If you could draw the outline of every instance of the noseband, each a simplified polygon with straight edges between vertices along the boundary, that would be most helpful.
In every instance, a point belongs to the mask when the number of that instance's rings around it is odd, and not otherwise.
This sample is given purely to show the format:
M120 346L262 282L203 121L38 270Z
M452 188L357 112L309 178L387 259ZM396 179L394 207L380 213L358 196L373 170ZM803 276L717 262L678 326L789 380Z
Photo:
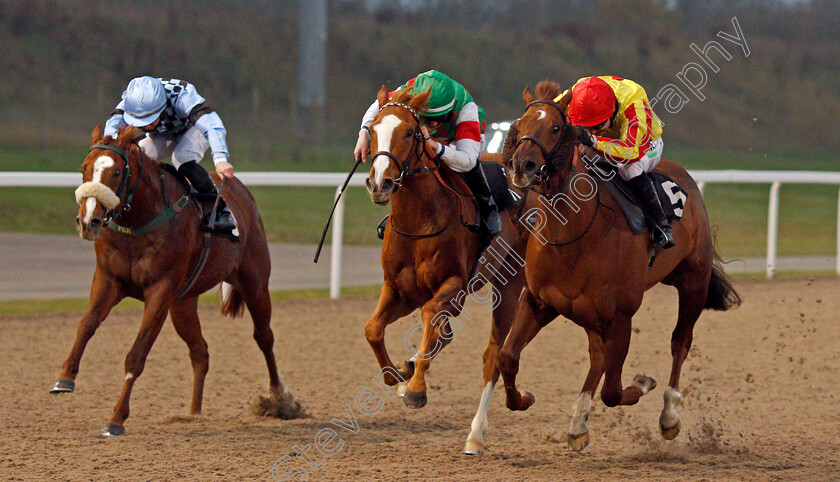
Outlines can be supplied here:
M521 144L526 141L530 141L536 144L544 157L545 162L537 172L536 179L540 184L547 182L550 174L557 171L557 167L551 163L560 148L562 139L564 138L569 127L569 123L564 111L557 103L550 100L535 100L526 105L526 111L532 106L538 104L545 104L553 107L557 109L565 121L561 133L560 137L550 152L547 148L540 140L533 136L527 135L521 137L517 142L515 148L518 149Z
M435 159L431 159L435 162L435 166L424 166L417 168L409 169L412 160L411 153L405 161L401 161L394 155L387 151L379 151L371 156L371 163L377 157L381 155L386 156L397 164L400 168L400 175L394 182L393 194L397 192L404 182L404 179L414 174L437 171L439 167ZM388 102L380 108L380 112L387 107L392 106L402 107L410 112L415 121L416 126L412 141L414 145L412 149L417 160L421 160L424 153L424 140L421 128L421 124L419 116L414 108L404 103L398 102Z
M90 147L89 152L98 149L103 149L115 152L121 156L125 162L125 171L117 195L120 200L122 205L115 213L107 210L104 222L107 226L111 219L116 218L123 213L131 210L131 203L142 172L142 162L139 166L138 181L133 187L129 188L129 182L131 174L130 164L128 160L126 151L117 148L109 145L101 144L95 144ZM122 200L124 192L126 197L125 201Z

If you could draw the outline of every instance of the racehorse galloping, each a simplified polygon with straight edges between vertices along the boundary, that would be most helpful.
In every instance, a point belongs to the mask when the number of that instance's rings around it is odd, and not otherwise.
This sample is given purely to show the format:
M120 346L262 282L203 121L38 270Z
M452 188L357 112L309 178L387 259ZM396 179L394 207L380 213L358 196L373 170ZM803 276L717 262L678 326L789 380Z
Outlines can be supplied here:
M691 345L693 327L703 309L726 310L740 303L740 299L722 271L701 194L693 180L684 169L665 159L655 169L671 178L688 192L682 219L672 224L676 247L658 253L653 264L649 267L649 236L633 234L614 199L605 192L600 192L577 153L576 136L566 117L564 107L554 102L561 90L558 84L546 81L538 83L536 100L528 87L523 94L526 110L509 134L505 156L513 184L520 188L529 188L539 193L544 207L553 206L553 215L540 214L540 230L532 232L527 248L525 273L527 288L520 299L511 333L499 355L499 367L504 378L508 409L525 410L534 403L533 394L518 391L515 384L521 351L541 329L560 314L586 329L589 342L590 368L579 397L574 403L568 441L573 450L582 450L590 443L586 423L601 376L605 377L601 397L606 406L633 405L657 384L651 377L637 375L630 386L623 389L621 375L631 336L631 321L640 306L645 291L660 282L677 287L679 298L678 320L671 339L673 363L659 424L663 437L670 440L677 436L681 426L676 408L680 401L679 382L680 371Z
M125 360L125 383L113 415L102 431L102 435L122 435L124 422L129 415L129 398L134 384L143 371L147 356L169 312L177 334L188 344L194 375L191 414L201 413L203 387L209 359L207 345L202 335L197 310L197 296L222 281L222 313L233 317L241 315L244 302L252 316L254 327L253 335L266 360L272 393L290 399L290 394L278 374L273 349L274 336L270 327L271 307L268 290L270 259L262 222L252 195L236 178L228 179L224 195L238 222L240 234L238 243L219 238L213 240L209 252L204 252L205 241L200 231L202 209L187 196L188 188L170 172L145 156L134 140L139 130L121 127L117 138L102 137L102 128L98 125L92 134L90 151L82 165L83 183L76 192L80 207L76 223L81 236L94 242L97 260L88 308L80 321L75 342L58 380L51 389L53 393L72 392L85 346L114 305L127 296L145 301L144 314L137 337ZM194 277L208 254L213 260Z
M384 278L377 307L365 327L365 334L381 367L385 383L396 385L400 378L408 381L403 395L405 404L413 408L423 407L427 401L425 375L433 358L454 336L454 318L462 312L464 300L493 279L493 320L489 342L483 357L484 390L464 451L469 454L483 454L488 405L493 387L498 378L497 359L498 351L509 330L518 296L524 284L521 266L514 258L522 259L527 231L516 231L511 213L502 211L502 231L479 261L481 247L478 235L466 226L476 220L477 210L471 199L458 192L465 188L455 174L424 151L419 112L426 103L430 90L412 97L408 90L398 91L390 102L384 85L377 95L380 111L370 126L372 163L366 185L373 203L384 205L391 202L391 212L385 232L381 258ZM418 353L409 361L395 367L385 347L384 334L386 326L420 307L422 311L422 338ZM490 273L504 273L506 284ZM471 281L471 273L476 263L481 266ZM464 311L464 318L471 319L471 315ZM511 248L504 252L499 246Z

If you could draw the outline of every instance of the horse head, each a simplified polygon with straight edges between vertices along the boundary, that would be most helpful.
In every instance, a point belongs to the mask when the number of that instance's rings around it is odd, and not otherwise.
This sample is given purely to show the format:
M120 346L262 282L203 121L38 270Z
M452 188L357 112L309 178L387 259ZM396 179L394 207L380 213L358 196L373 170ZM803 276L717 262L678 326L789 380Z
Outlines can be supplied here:
M424 146L420 117L418 113L426 103L430 94L430 89L412 97L409 87L394 94L393 98L389 101L387 88L383 85L377 97L381 109L370 125L371 137L370 141L372 166L366 181L366 187L373 202L380 205L386 205L394 193L400 188L405 177L410 174L410 165L415 156L419 162Z
M526 189L538 184L547 183L554 175L559 175L562 182L572 172L576 138L571 124L567 119L564 104L568 105L568 100L564 98L558 103L553 100L562 92L559 84L549 81L542 81L536 86L536 98L528 86L523 92L523 99L526 105L526 111L510 128L503 152L503 161L512 173L512 184L521 189Z
M130 209L130 201L137 183L133 186L129 186L132 175L130 159L134 159L135 168L139 169L140 149L134 141L138 134L137 128L124 126L120 127L117 137L102 136L103 130L100 124L92 132L90 149L80 169L83 175L83 182L75 192L76 200L80 207L75 222L81 237L87 240L93 240L97 238L102 228L110 219Z

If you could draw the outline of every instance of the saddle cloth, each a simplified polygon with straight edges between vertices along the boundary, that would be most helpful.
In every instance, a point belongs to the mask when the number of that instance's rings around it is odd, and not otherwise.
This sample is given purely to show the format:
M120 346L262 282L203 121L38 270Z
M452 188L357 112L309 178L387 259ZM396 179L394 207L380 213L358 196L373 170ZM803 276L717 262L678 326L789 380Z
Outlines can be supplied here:
M636 234L641 234L647 231L646 217L641 203L632 190L620 176L614 166L610 164L598 163L591 168L600 170L603 176L593 175L600 188L604 187L610 193L619 205L628 222L632 232ZM670 178L658 172L650 172L649 174L653 180L660 202L670 222L681 219L687 198L687 192ZM601 178L611 175L612 172L612 180L605 181ZM647 219L652 224L653 220Z

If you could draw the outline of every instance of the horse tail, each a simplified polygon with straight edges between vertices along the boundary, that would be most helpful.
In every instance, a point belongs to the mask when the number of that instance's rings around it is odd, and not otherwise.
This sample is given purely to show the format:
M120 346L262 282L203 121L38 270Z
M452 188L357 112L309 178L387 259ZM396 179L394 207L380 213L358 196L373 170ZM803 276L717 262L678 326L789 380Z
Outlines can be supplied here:
M222 315L226 315L235 318L242 316L244 309L244 299L237 289L228 283L224 282L220 284L221 306L221 311Z
M725 273L723 266L725 263L722 259L717 250L717 232L716 226L712 234L713 242L713 250L712 271L706 302L703 309L725 311L740 306L742 301L740 296L734 288L729 278Z

